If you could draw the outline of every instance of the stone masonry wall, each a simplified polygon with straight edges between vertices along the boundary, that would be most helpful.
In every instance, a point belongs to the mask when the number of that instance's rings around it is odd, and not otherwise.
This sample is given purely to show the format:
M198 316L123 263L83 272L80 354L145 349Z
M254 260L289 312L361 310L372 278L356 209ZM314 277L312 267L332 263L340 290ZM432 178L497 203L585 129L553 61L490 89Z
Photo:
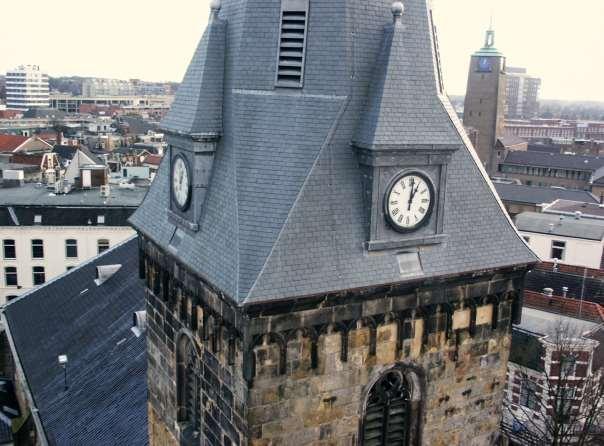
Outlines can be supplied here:
M425 371L425 390L423 396L424 416L419 421L423 427L422 444L431 446L448 445L480 446L494 444L499 427L510 340L507 324L504 330L491 330L492 304L477 308L476 333L472 338L469 332L469 310L458 311L453 315L455 339L447 340L444 330L429 335L427 339L423 336L424 322L421 318L413 320L412 338L404 340L400 354L397 354L398 324L386 322L375 328L375 354L371 350L371 328L360 323L348 333L348 361L342 361L342 340L339 332L327 332L319 337L317 347L317 369L311 369L311 340L300 332L287 343L286 374L278 375L279 346L266 340L255 349L256 373L249 397L249 421L252 445L261 446L291 444L338 445L356 445L359 433L360 417L367 385L394 363L413 365Z

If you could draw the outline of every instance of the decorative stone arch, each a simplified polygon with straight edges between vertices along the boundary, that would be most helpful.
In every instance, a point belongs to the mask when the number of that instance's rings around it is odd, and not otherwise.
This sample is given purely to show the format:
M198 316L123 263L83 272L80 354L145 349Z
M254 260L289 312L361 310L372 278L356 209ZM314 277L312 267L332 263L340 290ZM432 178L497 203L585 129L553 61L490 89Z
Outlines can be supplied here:
M176 375L177 397L177 420L180 426L183 439L190 439L198 437L201 429L201 402L200 385L201 363L200 359L201 353L193 335L189 330L183 329L176 334Z
M363 394L359 432L359 446L384 446L388 445L415 446L421 445L421 433L424 407L425 391L425 377L421 368L412 364L395 364L374 374L366 386Z

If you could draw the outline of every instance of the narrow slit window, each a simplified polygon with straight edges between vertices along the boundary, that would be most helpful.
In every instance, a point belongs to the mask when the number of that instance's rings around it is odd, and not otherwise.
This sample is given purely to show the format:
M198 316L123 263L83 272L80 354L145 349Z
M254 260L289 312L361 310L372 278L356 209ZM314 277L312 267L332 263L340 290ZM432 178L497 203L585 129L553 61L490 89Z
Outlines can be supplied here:
M276 79L276 85L282 87L301 88L303 84L306 40L308 19L308 0L282 0L281 21L279 40L279 48Z

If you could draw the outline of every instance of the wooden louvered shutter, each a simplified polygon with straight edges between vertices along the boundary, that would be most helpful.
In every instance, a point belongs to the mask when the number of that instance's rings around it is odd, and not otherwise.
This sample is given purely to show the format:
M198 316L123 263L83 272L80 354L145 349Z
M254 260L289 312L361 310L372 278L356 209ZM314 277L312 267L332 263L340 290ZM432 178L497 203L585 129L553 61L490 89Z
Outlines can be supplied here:
M409 431L410 405L409 390L404 376L398 371L391 371L379 380L372 388L368 397L363 424L363 446L404 446L408 445Z
M308 13L308 0L282 0L281 24L279 40L279 48L276 83L277 86L298 88L302 86L304 71L305 53Z
M200 401L198 379L196 369L197 356L192 345L190 345L187 354L185 392L185 403L187 418L194 430L199 430L201 413L200 408Z

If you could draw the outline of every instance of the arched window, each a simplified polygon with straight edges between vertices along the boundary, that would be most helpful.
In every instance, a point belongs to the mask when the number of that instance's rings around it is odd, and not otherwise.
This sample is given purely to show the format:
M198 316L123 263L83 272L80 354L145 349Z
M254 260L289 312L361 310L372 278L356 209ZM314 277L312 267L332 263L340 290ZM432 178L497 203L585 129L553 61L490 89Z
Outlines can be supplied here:
M190 439L198 437L200 429L201 415L199 376L199 362L196 349L191 339L187 335L182 335L179 341L178 350L177 366L178 412L178 421L183 423L183 435Z
M411 393L411 387L407 377L398 369L393 369L384 374L372 387L367 396L361 435L362 435L362 446L405 446L410 445L410 438L414 436L412 431L413 411Z

